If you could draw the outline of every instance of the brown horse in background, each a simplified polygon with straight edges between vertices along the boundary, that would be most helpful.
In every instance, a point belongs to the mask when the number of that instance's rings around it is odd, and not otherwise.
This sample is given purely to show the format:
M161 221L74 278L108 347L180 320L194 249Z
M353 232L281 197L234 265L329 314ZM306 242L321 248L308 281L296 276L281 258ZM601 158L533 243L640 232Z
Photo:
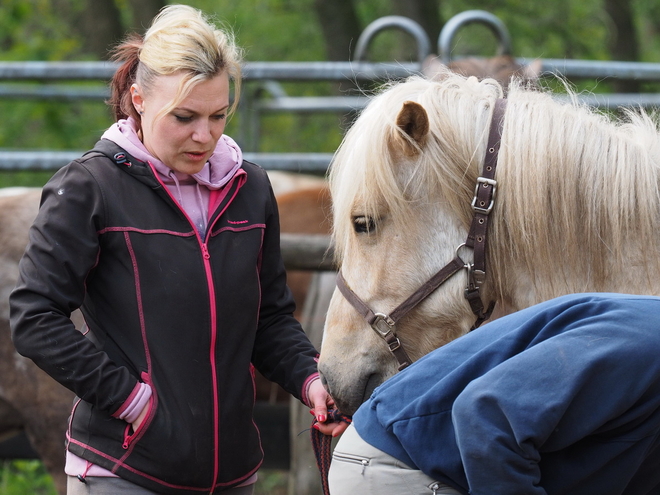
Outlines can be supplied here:
M501 55L490 58L469 57L450 61L448 64L444 64L439 57L430 54L422 63L422 73L427 79L438 80L445 78L448 70L466 77L473 76L480 80L488 78L495 79L506 93L509 85L513 79L521 81L523 85L536 85L541 73L541 60L535 60L527 65L520 65L515 58L509 55Z

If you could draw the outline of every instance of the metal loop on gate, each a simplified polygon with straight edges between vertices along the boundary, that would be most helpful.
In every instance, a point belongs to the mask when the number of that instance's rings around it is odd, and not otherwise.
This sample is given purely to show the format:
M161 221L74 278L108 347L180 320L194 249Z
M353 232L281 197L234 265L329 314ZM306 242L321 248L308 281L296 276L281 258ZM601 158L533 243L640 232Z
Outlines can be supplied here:
M499 40L497 55L509 55L512 53L511 46L511 37L505 24L497 17L489 12L481 10L468 10L454 16L446 22L438 38L438 52L443 63L448 64L451 60L451 45L454 37L457 31L466 24L475 23L483 24L489 28Z
M366 48L375 36L379 32L389 28L397 28L411 35L417 43L417 51L418 61L421 62L431 53L431 43L424 29L416 22L408 17L400 16L385 16L374 21L365 28L357 41L355 51L355 60L359 62L364 62L366 58Z

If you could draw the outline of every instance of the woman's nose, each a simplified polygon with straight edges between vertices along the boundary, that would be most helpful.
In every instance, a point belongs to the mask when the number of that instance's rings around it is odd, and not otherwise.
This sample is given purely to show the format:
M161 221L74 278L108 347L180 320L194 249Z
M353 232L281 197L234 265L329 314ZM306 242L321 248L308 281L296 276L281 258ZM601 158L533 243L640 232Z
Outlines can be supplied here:
M202 143L206 143L212 139L211 129L209 123L204 121L205 122L199 122L195 128L192 137L194 141Z

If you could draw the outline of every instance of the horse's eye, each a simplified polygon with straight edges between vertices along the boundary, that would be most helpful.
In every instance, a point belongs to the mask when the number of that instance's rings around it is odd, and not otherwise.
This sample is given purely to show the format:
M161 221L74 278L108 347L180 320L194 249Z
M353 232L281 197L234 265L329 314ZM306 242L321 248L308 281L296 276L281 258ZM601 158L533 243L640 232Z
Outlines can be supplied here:
M372 217L364 216L354 216L353 221L354 229L356 233L361 234L365 233L367 234L374 231L376 227L375 221Z

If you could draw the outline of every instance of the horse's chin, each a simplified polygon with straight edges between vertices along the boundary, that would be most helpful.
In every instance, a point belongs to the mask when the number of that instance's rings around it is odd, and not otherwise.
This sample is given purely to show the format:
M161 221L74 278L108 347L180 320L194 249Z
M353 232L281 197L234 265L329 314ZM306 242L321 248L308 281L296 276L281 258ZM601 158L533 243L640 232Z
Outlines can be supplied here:
M320 370L320 376L323 384L328 392L335 400L335 404L338 410L345 415L352 416L357 410L371 395L376 387L383 383L388 378L379 373L373 373L364 377L360 377L359 384L352 384L353 386L347 388L337 386L337 382L330 378Z

